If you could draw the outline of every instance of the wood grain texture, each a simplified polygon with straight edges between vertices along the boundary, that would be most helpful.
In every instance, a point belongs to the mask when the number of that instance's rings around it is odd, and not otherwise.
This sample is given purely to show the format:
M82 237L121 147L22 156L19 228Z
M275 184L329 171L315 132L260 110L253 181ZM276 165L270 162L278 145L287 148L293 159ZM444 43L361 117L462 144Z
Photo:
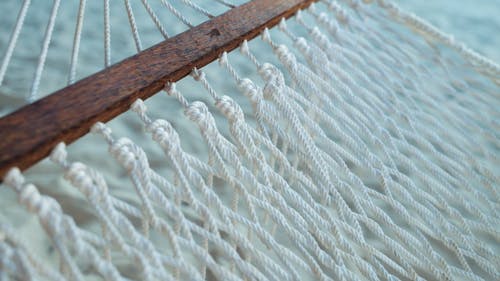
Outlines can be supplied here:
M70 143L86 134L96 121L106 122L123 112L138 98L145 99L160 91L166 82L175 82L189 74L194 67L201 67L215 60L224 51L230 51L236 48L245 40L249 40L257 36L264 28L276 25L283 17L288 18L317 0L255 0L232 9L225 13L148 49L119 63L58 91L32 104L26 106L0 119L0 180L12 166L25 170L48 155L55 145L61 142Z

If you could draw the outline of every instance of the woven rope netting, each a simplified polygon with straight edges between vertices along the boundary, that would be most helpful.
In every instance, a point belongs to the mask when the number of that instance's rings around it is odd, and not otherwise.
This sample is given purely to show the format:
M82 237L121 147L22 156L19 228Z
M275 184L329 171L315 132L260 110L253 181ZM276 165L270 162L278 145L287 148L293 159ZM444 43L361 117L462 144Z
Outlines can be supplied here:
M500 280L499 180L500 68L414 16L385 1L370 3L325 0L304 10L231 53L223 53L217 62L192 72L191 77L165 86L165 92L147 101L137 100L129 111L108 124L96 123L91 134L68 148L62 143L55 148L50 157L25 175L13 168L4 179L2 194L18 197L0 217L0 280ZM8 217L24 208L23 219L33 223L22 224ZM47 181L48 170L58 175ZM229 81L232 87L221 87Z

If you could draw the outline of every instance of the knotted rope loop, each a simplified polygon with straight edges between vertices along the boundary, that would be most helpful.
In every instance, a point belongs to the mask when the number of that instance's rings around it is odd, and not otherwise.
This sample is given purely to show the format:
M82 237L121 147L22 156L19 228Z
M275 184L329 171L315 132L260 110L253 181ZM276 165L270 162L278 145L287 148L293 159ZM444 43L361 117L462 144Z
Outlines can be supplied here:
M251 100L252 104L257 104L261 101L262 97L262 93L257 87L251 80L247 78L242 78L238 83L238 87L244 94L247 97Z
M130 139L126 138L120 138L112 143L109 148L110 154L129 172L135 169L137 164L138 154L137 156L131 148L133 145L133 143Z
M167 120L157 119L147 126L147 132L151 132L153 140L157 142L165 149L170 152L176 151L180 149L180 141L179 136L172 126Z
M209 135L217 135L217 130L215 121L213 117L204 103L199 101L195 101L186 108L185 113L191 121L195 122L200 128L204 132Z
M239 105L232 99L228 96L224 95L218 100L217 100L215 104L218 109L228 118L229 122L239 123L243 123L244 121L244 114Z

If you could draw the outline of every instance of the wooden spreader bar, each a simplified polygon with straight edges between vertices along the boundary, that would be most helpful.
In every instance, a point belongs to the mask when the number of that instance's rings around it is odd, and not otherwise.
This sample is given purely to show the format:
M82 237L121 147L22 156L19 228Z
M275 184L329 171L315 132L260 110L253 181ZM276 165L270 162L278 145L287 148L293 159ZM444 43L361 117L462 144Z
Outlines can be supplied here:
M106 122L127 110L137 98L145 99L162 90L165 83L177 81L189 74L194 67L200 68L213 61L223 52L233 50L245 40L249 40L257 36L264 28L276 25L283 17L288 18L317 0L255 0L232 9L225 13L139 53L116 64L20 109L0 119L0 181L11 167L17 167L23 170L28 168L48 155L55 145L62 141L68 144L85 135L96 121Z

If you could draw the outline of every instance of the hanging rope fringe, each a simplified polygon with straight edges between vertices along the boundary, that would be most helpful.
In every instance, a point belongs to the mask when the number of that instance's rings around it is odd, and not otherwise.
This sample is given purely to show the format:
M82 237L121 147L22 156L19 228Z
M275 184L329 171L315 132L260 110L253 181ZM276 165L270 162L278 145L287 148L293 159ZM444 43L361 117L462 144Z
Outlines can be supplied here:
M61 200L43 194L45 189L32 183L15 168L7 174L3 184L15 192L21 206L37 219L55 253L50 260L43 260L20 238L10 223L0 223L0 279L41 280L269 280L499 280L500 204L497 150L500 146L498 85L494 83L499 71L498 66L474 53L416 17L405 13L388 1L377 1L378 7L350 0L347 7L331 0L324 0L325 6L313 5L290 21L283 20L275 30L264 30L260 39L254 39L270 52L267 57L244 40L238 53L222 53L218 60L219 69L193 69L191 75L203 95L203 101L195 100L181 83L167 83L164 88L167 96L159 97L180 105L190 134L199 136L204 152L188 150L189 138L182 137L182 121L165 119L165 112L148 109L146 101L138 100L131 105L134 120L151 140L148 146L141 146L138 136L119 136L122 132L98 121L91 130L107 148L108 154L99 156L118 167L121 180L129 182L129 186L121 186L112 176L88 163L74 161L62 142L51 152L50 159L63 175L64 188L76 190L90 208L89 222L82 223L70 215ZM428 37L441 41L464 57L464 62L449 59L420 37L410 33L396 22L402 22ZM76 27L70 81L74 75L82 23ZM129 1L125 1L137 49L142 47ZM235 87L235 93L221 90L213 74L226 77ZM147 1L142 2L158 29L167 36ZM185 0L184 5L210 17L210 13L191 1ZM162 1L167 8L189 25L167 1ZM238 55L240 64L251 64L243 69L233 62ZM79 17L83 18L85 1L81 1ZM234 4L216 0L229 7ZM8 46L16 44L14 36Z

